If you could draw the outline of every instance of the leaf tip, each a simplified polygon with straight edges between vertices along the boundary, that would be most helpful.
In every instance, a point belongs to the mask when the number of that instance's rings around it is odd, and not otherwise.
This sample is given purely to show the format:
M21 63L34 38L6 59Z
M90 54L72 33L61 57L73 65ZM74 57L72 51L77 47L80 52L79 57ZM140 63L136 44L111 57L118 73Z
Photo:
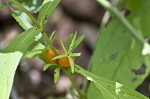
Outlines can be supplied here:
M87 80L92 81L94 80L90 77L87 77Z

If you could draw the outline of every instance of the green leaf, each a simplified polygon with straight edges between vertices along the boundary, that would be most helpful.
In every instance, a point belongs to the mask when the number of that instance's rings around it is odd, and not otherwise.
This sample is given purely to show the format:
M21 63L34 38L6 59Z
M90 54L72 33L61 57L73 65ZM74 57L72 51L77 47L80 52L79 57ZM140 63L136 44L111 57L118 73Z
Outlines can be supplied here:
M59 79L60 73L60 68L59 67L55 69L54 80L54 81L56 84Z
M28 15L23 12L14 11L14 9L12 15L19 24L24 30L26 30L32 27L33 25L31 24L33 24L31 20L28 16Z
M103 78L95 75L85 70L78 66L77 67L76 72L82 75L88 79L86 80L88 80L94 83L94 84L99 91L100 91L99 94L102 94L104 99L148 99L148 98L132 89L121 84L117 82L116 82L106 79ZM94 96L92 97L95 99ZM99 99L99 98L100 97L96 98ZM95 97L97 97L96 95Z
M73 36L73 34L70 34L67 41L66 45L66 49L69 50L69 47L71 43Z
M147 70L147 66L143 73L139 75L134 72L133 71L133 70L137 70L141 68L143 64L146 65L144 61L144 57L141 57L141 52L142 48L138 43L133 40L132 36L127 33L124 28L118 21L114 20L108 26L108 27L102 30L100 35L97 41L97 44L96 49L93 56L92 63L93 66L91 71L100 76L104 75L103 76L120 82L133 88L135 88L140 84L141 84L144 79L147 75L148 71ZM138 79L134 81L133 79ZM122 75L122 74L126 74L127 75Z
M114 20L110 22L107 27L102 29L100 34L97 40L97 43L96 48L94 54L92 58L92 72L99 76L102 76L116 81L125 85L127 85L132 88L135 88L142 83L144 79L148 76L150 64L146 62L146 57L143 56L142 58L141 54L142 46L136 42L133 38L125 29L121 23L116 20ZM88 92L88 98L90 98L94 96L96 92L92 92L92 91L93 88L89 87ZM100 98L95 97L93 98L98 99ZM138 72L142 70L144 71L142 72ZM98 96L99 97L99 94L95 95Z
M32 43L28 49L28 50L25 54L22 59L28 59L38 55L42 53L43 49L45 49L45 45L44 47L40 42L36 42Z
M40 30L36 30L36 28L31 28L27 30L20 34L14 39L13 39L7 47L2 50L2 52L7 53L8 52L12 52L19 51L23 53L25 53L28 48L34 41L35 36L40 32Z
M45 63L49 64L48 60L46 58L46 54L47 50L45 49L43 49L41 54L39 54L39 58L45 62Z
M15 72L21 58L23 54L20 52L14 52L12 53L0 53L0 90L2 90L0 93L0 99L9 99L10 93L12 86Z
M77 35L77 33L76 31L72 39L69 47L68 52L69 53L73 50L73 46L74 46Z
M73 57L81 56L81 53L71 53L70 56L75 56Z
M55 38L54 36L55 32L55 30L50 36L50 41L53 42Z
M43 70L44 71L48 69L51 65L54 65L52 64L45 64Z
M79 37L75 42L73 46L72 51L82 42L85 36L86 35L83 35Z
M55 60L63 57L67 57L67 54L61 54L63 55L58 55L53 58L53 60ZM73 57L79 56L82 54L80 53L71 53L70 56L75 56Z
M60 38L60 43L62 47L65 52L66 54L67 52L67 51L61 39Z
M67 54L61 54L63 55L58 55L53 58L52 60L55 60L63 57L67 57Z
M20 60L23 55L23 53L25 53L28 48L34 41L35 36L41 31L37 30L35 29L37 28L32 28L30 29L29 29L19 35L13 40L12 41L7 47L2 50L3 53L1 54L0 52L0 84L1 82L0 86L0 90L4 90L0 93L0 99L9 99L10 92L12 85L15 72L15 71Z
M49 15L50 17L53 11L54 11L58 4L59 4L60 0L44 0L44 1L40 10L38 18L38 23L39 21L40 25L43 25L43 23L45 20L45 18L49 17Z
M68 57L69 62L71 66L71 72L74 73L74 63L70 55Z
M126 2L126 6L128 10L130 10L132 13L137 11L138 8L139 10L139 6L140 8L143 2L143 0L130 0ZM146 1L148 0L144 0Z

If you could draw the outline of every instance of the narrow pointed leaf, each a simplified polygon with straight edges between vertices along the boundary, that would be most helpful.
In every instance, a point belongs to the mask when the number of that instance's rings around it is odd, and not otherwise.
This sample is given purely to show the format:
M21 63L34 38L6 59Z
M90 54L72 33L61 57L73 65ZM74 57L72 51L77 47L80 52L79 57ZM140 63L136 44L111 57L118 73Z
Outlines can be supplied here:
M55 60L63 57L67 57L67 54L63 54L61 55L56 56L51 60Z
M75 42L73 46L72 51L82 42L85 36L86 35L83 35L79 37Z
M60 38L60 43L62 47L65 52L66 54L67 52L67 51L61 39Z
M45 20L45 18L46 18L50 16L51 16L52 12L54 11L58 4L59 4L60 0L44 0L44 1L40 10L38 18L38 22L39 22L41 26Z
M72 51L75 41L77 34L77 32L76 32L73 37L69 47L68 53L70 53Z
M70 63L71 67L71 72L74 73L74 63L71 57L72 56L68 56L68 59Z
M71 54L69 55L71 56L75 56L73 57L81 56L81 53L73 53Z
M50 41L53 42L55 37L54 38L55 31L51 34L50 39Z
M55 71L54 77L54 81L56 84L59 79L60 73L60 68L56 68Z
M54 64L45 64L43 70L44 71L48 69L49 67L53 65Z
M36 28L31 28L27 30L20 34L14 39L13 39L9 45L1 51L6 53L7 52L21 51L19 52L25 53L25 52L28 48L34 41L35 36L40 32L40 30L36 30Z
M68 51L69 49L69 47L71 43L73 36L73 34L70 34L67 41L66 48Z

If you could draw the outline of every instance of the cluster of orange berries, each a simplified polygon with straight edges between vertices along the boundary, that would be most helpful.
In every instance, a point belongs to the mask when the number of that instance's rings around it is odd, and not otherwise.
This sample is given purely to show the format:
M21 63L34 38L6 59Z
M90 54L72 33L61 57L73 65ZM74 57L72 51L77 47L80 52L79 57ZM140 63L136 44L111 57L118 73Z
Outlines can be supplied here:
M63 67L70 67L70 63L68 57L66 57L68 56L64 57L54 60L52 59L56 56L55 55L54 53L51 49L46 52L46 57L49 62L53 64L58 64ZM59 56L60 54L61 53L57 50L56 50L58 54ZM72 57L73 63L74 61L74 57ZM63 52L62 54L64 54Z

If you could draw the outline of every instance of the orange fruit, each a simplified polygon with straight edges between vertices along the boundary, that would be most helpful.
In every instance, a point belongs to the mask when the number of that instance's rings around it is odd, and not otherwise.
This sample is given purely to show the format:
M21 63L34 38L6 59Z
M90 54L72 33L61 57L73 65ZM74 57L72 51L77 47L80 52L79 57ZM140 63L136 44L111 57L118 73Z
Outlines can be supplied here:
M56 59L57 60L52 60L55 56L54 52L50 49L50 51L49 49L46 53L46 57L49 62L53 64L58 64L58 60ZM58 54L60 53L58 52L60 51L56 50Z
M63 67L70 67L70 63L68 57L63 57L58 59L59 64ZM73 56L72 59L73 63L75 59Z

